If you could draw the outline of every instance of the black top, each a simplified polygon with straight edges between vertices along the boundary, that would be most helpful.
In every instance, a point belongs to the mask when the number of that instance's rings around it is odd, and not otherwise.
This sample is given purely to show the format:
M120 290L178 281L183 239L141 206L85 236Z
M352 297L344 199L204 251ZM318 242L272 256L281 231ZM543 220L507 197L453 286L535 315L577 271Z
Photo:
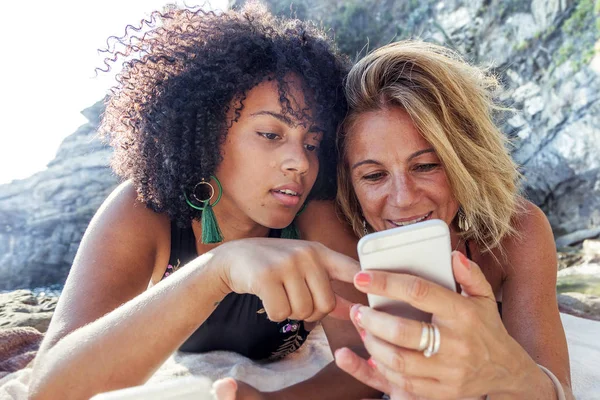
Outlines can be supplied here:
M231 293L223 299L212 313L205 321L184 343L180 348L181 351L200 353L217 350L223 350L232 351L255 360L275 360L283 357L297 350L305 341L309 332L305 329L303 321L287 320L279 323L268 320L261 300L256 295ZM180 267L197 257L196 240L191 226L181 229L172 221L171 226L171 252L169 264L162 279L173 273ZM282 230L271 230L268 237L280 237Z

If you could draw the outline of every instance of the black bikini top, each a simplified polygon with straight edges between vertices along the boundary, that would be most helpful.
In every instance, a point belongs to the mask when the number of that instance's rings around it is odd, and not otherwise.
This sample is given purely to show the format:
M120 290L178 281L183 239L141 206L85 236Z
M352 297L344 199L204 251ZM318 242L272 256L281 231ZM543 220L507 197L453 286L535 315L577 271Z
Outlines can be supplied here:
M225 350L235 352L255 360L275 360L283 357L297 350L305 341L309 333L305 328L303 321L288 320L281 322L273 322L268 319L261 300L256 295L229 293L219 304L213 312L205 321L180 347L181 351L200 353L217 350ZM171 252L169 264L164 274L163 279L198 256L196 248L196 239L191 226L182 229L172 222L171 227ZM271 230L268 237L280 237L282 230Z

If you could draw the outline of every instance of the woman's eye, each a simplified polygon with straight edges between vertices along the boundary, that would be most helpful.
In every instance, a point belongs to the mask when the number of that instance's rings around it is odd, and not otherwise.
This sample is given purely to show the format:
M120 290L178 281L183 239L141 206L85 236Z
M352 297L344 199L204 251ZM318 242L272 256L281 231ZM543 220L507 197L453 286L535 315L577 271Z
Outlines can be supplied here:
M319 148L318 146L310 144L305 144L305 149L310 152L313 152L318 150Z
M268 140L277 140L279 137L279 135L274 133L266 132L258 132L258 134L262 136Z
M436 169L441 165L439 164L431 163L429 164L420 164L415 166L414 169L418 172L428 172Z
M374 173L363 176L363 180L364 179L368 181L376 181L381 179L385 175L381 172L376 172L378 173Z

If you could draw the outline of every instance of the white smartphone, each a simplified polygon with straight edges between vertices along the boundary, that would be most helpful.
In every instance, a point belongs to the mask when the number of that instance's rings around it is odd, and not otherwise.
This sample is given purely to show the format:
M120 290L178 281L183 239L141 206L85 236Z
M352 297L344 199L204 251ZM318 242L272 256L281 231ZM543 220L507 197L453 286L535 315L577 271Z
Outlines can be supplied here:
M446 223L440 220L434 219L410 225L369 234L360 239L357 246L360 263L362 270L379 270L403 273L418 276L438 284L456 292L456 287L451 264L451 246L449 229ZM380 296L368 294L370 307L395 315L415 320L431 322L431 314L419 310L404 302Z

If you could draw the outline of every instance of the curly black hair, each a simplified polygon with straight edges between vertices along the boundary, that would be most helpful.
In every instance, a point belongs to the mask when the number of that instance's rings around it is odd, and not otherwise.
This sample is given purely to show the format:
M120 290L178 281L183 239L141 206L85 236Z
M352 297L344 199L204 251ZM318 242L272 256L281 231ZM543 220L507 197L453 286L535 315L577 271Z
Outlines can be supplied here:
M249 4L239 11L217 13L196 9L170 9L163 13L155 12L137 28L128 26L123 37L117 38L105 61L108 68L119 59L124 58L123 68L107 100L100 131L115 149L111 165L118 175L133 182L140 200L157 213L165 213L181 226L201 217L201 212L188 207L184 196L202 179L212 175L222 158L220 150L228 128L238 120L247 91L268 79L278 82L282 112L287 113L299 121L305 121L309 114L324 131L319 156L320 165L319 174L310 195L314 199L334 199L336 190L336 162L335 132L347 109L342 84L349 67L348 59L341 55L328 37L312 24L296 20L275 18L260 5ZM288 87L283 78L291 72L301 78L303 92L311 110L294 110L287 96ZM226 117L233 104L238 104L233 111L234 119Z

